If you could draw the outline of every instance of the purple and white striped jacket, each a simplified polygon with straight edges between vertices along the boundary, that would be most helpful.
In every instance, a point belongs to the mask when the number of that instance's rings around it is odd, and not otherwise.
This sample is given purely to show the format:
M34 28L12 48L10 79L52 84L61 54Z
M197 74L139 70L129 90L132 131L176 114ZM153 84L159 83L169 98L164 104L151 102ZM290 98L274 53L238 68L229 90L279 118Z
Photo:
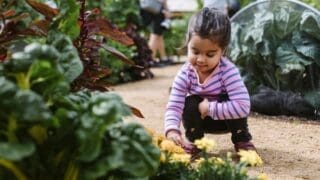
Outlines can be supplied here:
M204 98L207 98L209 102L209 110L208 115L214 120L237 119L247 117L250 111L250 100L248 92L242 80L239 72L236 66L231 61L224 57L222 57L220 62L217 67L201 85L196 71L189 62L185 63L177 74L173 82L171 93L167 105L165 115L165 134L170 130L176 130L180 132L180 125L186 96L191 95L198 95ZM228 95L230 100L223 102L217 102L217 96L224 90Z

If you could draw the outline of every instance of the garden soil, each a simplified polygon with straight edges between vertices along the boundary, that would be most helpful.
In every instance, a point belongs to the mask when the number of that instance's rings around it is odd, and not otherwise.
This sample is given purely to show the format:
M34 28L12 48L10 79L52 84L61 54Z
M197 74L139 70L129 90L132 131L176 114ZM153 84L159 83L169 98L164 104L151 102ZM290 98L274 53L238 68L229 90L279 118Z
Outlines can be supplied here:
M292 179L305 179L320 180L320 121L310 121L300 118L280 116L275 117L256 114L252 113L249 117L248 121L250 130L253 136L253 141L265 164L260 167L248 167L249 175L254 176L260 173L266 173L269 179L289 180ZM114 91L122 97L124 102L139 109L145 117L144 119L135 117L131 117L126 120L140 123L144 126L152 129L158 133L163 133L164 117L165 109L169 94L169 88L171 85L174 77L181 65L181 64L158 68L153 68L152 71L155 76L153 79L144 80L120 85L113 87ZM214 139L217 143L216 153L223 156L230 151L234 153L233 145L230 139L231 134L222 134L218 135L207 135L207 137Z

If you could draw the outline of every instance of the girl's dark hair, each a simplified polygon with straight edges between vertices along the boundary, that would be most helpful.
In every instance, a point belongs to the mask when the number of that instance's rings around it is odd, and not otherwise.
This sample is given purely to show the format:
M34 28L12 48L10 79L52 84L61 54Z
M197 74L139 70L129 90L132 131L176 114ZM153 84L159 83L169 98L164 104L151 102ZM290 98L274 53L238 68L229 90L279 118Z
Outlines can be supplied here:
M186 36L186 38L185 47L186 47L191 37L194 33L198 35L202 38L207 38L213 41L218 43L222 49L226 49L229 43L231 34L231 25L228 16L218 9L205 7L192 16L189 22L188 29Z

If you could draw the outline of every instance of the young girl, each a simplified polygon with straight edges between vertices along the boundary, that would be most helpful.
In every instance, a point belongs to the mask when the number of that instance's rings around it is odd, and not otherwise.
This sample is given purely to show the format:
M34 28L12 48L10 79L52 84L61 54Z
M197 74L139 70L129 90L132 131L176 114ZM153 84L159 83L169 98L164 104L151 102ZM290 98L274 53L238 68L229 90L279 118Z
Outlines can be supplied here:
M250 141L252 138L249 132L247 122L247 117L250 111L250 101L248 92L241 78L238 70L230 60L223 56L226 50L230 40L231 25L228 17L222 12L213 8L204 8L195 14L190 20L186 37L186 44L188 51L188 61L182 67L176 76L174 80L165 115L165 133L166 137L172 140L177 144L186 147L181 135L180 128L181 119L185 130L185 135L189 141L194 142L194 140L204 137L204 133L212 133L231 132L231 139L237 152L239 149L248 150L256 150L254 146Z

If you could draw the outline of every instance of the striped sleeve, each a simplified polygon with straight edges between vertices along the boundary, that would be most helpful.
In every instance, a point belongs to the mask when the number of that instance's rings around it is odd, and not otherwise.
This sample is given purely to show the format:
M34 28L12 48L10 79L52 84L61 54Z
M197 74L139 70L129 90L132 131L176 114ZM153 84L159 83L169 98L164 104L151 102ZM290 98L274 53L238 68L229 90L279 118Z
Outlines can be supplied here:
M242 79L238 70L235 65L228 61L228 65L225 69L221 74L221 80L224 88L228 94L229 98L229 101L221 102L214 101L210 103L209 108L209 116L216 120L233 119L245 118L249 115L250 111L250 100L248 92L246 87Z
M186 95L187 93L189 81L188 76L187 66L185 64L178 73L174 79L171 90L168 103L167 103L165 115L165 133L166 135L168 131L172 130L176 130L180 133L180 127L182 116L185 100Z

